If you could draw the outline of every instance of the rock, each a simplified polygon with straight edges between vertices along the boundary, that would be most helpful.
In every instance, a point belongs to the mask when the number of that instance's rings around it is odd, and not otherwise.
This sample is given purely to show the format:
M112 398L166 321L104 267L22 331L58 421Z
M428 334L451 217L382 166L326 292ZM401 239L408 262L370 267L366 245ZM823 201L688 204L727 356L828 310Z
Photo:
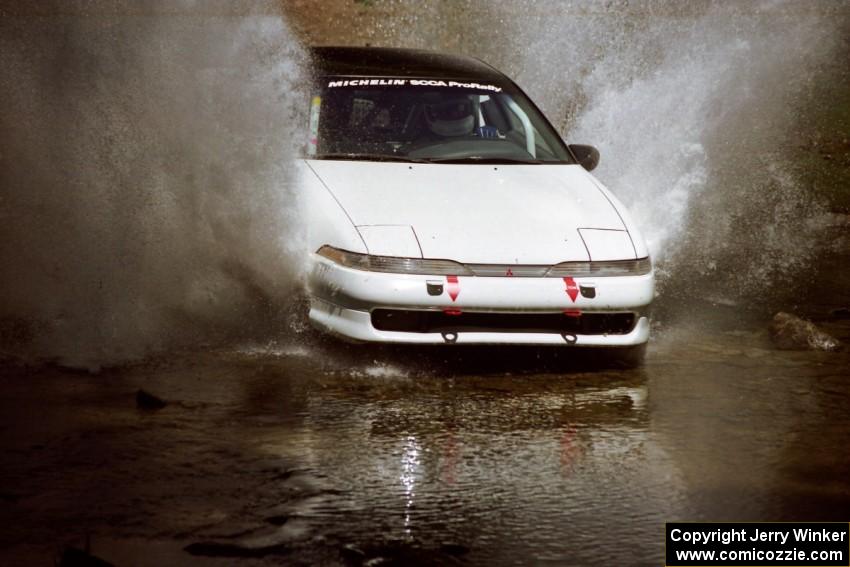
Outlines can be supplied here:
M348 564L355 565L361 565L365 562L366 558L365 552L353 544L347 544L341 547L340 552L341 556Z
M839 319L850 319L850 308L844 307L832 310L830 314L832 318Z
M453 543L444 543L440 546L440 550L443 552L453 556L460 556L469 553L470 549L466 546L461 544Z
M142 389L139 389L136 394L136 404L139 409L150 410L159 410L167 406L167 402L156 396Z
M278 544L254 546L235 543L217 542L197 542L183 548L188 553L195 556L239 558L261 558L270 555L284 555L291 552L291 548L284 544Z
M265 521L270 524L277 526L282 526L288 522L290 516L283 514L279 515L276 515L265 518Z
M832 351L839 350L841 345L838 340L817 328L813 323L786 312L778 312L774 317L769 327L769 334L776 347L781 350L813 350Z
M113 564L90 554L88 550L83 550L70 546L66 546L62 552L56 564L60 567L113 567Z

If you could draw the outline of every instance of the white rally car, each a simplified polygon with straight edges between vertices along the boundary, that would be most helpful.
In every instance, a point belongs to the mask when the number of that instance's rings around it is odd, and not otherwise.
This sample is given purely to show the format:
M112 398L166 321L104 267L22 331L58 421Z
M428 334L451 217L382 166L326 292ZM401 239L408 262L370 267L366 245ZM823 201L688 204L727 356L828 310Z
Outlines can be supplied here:
M304 176L301 190L308 221L308 242L313 264L309 272L310 321L320 329L354 341L433 344L519 344L629 347L638 352L649 338L649 307L654 295L654 275L647 246L622 204L591 173L600 156L592 146L566 145L540 111L509 78L479 60L415 50L329 47L312 49L317 76L311 101L309 142L303 162Z

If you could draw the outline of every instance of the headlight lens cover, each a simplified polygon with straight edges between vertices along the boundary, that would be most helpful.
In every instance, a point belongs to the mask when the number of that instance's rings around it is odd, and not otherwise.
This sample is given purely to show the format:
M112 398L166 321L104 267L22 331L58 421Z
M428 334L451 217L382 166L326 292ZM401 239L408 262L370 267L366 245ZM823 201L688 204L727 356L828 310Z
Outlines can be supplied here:
M449 260L422 259L384 256L369 255L351 252L324 245L316 253L333 261L338 264L355 269L374 272L427 275L447 275L470 276L476 275L461 263Z
M619 260L580 262L564 262L552 266L547 273L546 277L602 277L633 276L649 274L653 268L649 257L632 260Z
M510 268L510 275L517 277L607 277L644 275L651 272L652 266L649 257L633 260L563 262L552 266L528 265L472 264L467 265L451 260L409 258L371 255L352 252L324 245L316 253L340 265L354 269L374 272L425 275L444 275L494 277L505 277Z

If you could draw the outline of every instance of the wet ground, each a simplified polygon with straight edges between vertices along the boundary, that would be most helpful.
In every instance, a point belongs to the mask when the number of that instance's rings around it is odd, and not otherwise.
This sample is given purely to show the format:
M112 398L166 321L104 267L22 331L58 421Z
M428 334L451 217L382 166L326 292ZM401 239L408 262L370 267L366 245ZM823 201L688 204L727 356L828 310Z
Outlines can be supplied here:
M500 349L392 350L347 346L310 337L292 345L261 345L189 352L125 368L90 374L54 368L3 367L0 413L3 459L0 552L4 564L51 564L61 546L91 544L92 553L119 565L316 563L358 565L380 557L387 563L470 564L661 565L664 521L845 520L850 504L850 456L846 450L850 421L850 353L776 351L769 341L762 315L708 302L693 305L686 315L667 314L655 334L645 367L621 371L594 356L575 361L558 351ZM836 302L849 299L843 270L830 270L833 276L806 306L825 330L850 343L850 320L826 316ZM164 410L139 410L134 397L141 387L169 401Z

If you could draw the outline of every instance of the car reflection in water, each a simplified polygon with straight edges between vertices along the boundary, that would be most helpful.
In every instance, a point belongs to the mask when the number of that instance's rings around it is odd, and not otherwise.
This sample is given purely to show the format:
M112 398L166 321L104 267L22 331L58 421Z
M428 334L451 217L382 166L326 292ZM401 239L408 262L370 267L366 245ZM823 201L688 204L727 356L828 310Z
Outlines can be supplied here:
M660 554L661 538L655 537L659 522L677 515L677 496L681 491L675 468L649 427L648 390L642 371L563 374L422 376L408 368L372 364L354 372L350 366L326 371L321 388L309 388L302 403L305 419L298 427L313 434L286 435L296 443L306 442L310 447L288 446L286 454L311 454L311 466L327 475L326 482L340 492L346 512L322 517L321 529L358 542L402 541L435 548L453 542L474 550L474 559L575 561L599 557L599 532L608 530L633 539L646 563ZM614 550L609 560L622 557Z

